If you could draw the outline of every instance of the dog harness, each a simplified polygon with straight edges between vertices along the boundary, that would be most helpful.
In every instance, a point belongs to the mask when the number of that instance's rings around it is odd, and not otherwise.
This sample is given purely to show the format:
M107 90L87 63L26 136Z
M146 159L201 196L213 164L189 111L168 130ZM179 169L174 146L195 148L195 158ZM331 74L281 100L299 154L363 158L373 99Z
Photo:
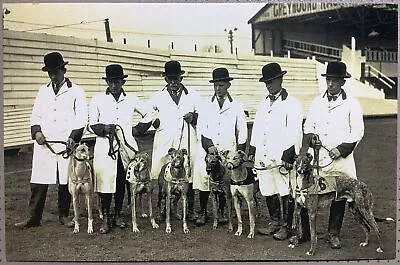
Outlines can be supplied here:
M254 172L252 168L246 167L247 172L247 176L245 180L240 181L236 182L231 179L230 182L231 185L247 185L255 183L256 174L254 174Z

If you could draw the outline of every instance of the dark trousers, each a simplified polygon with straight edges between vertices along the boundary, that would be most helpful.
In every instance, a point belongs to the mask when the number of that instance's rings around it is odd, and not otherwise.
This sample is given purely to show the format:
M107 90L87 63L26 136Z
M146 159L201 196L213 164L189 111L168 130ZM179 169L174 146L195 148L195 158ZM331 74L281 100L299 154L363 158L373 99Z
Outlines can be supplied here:
M118 215L121 213L124 199L125 192L126 178L126 174L120 155L118 155L117 165L116 184L116 191L114 195L115 207L115 214Z
M344 216L346 203L346 200L341 200L339 201L333 201L330 207L329 222L328 229L328 233L334 235L339 236Z
M29 217L32 221L36 222L40 222L42 218L48 189L48 184L39 184L31 183L30 185L31 191L31 195L28 206L28 211ZM71 196L68 190L68 185L64 185L58 184L58 206L59 216L67 217L69 215L69 211L71 199Z

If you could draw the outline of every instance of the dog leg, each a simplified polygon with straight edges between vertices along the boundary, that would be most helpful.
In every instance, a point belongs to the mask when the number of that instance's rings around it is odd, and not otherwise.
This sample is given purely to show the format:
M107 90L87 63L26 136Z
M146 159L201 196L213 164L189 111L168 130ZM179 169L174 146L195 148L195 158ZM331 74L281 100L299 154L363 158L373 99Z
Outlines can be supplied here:
M213 212L213 219L214 217L213 224L213 229L216 229L218 226L218 196L217 192L212 192L212 196Z
M185 194L183 196L182 194L183 211L183 232L186 234L190 232L187 224L187 198Z
M102 221L104 217L102 210L101 204L101 200L99 195L100 194L96 192L96 199L97 207L99 215L99 217Z
M167 186L166 205L166 232L167 234L171 233L172 229L171 228L170 218L171 208L171 187L170 183L167 182L166 184Z
M74 228L73 233L79 233L80 229L79 218L79 204L78 197L79 199L77 192L76 187L72 195L72 199L74 211L74 220L73 218L74 224Z
M147 195L148 199L149 215L151 224L153 229L155 229L159 228L159 226L156 222L153 214L152 203L152 190L151 187Z
M228 232L232 232L233 231L232 218L232 197L231 192L228 192L226 193L227 197L227 202L228 218Z
M254 238L255 232L255 203L254 198L252 195L252 193L249 193L247 198L246 199L248 206L249 213L250 231L247 237L248 238Z
M315 253L317 242L317 223L316 225L317 220L317 216L318 198L313 197L315 198L310 199L313 200L312 204L309 208L310 227L311 241L311 245L309 251L306 252L307 255L314 255ZM317 196L319 195L314 195Z
M132 229L133 233L136 233L140 231L138 228L137 224L136 207L136 184L131 184L131 206L132 224Z
M145 194L142 193L138 194L139 199L138 197L138 200L139 208L141 209L141 213L140 217L143 218L147 218L148 216L145 211L143 203L143 196L145 196Z
M297 202L295 202L293 215L292 222L292 230L295 231L295 235L289 238L289 243L288 247L294 249L292 248L298 247L299 243L299 239L302 238L302 230L300 214L300 210L301 210L300 206L298 206Z
M88 189L86 192L85 197L86 197L86 201L88 209L88 225L87 232L88 234L92 234L93 232L93 213L92 204L93 206L92 199L92 189Z
M234 203L234 205L237 217L238 223L238 227L236 233L235 231L235 236L240 236L242 233L242 222L241 215L240 204L237 195L232 194Z

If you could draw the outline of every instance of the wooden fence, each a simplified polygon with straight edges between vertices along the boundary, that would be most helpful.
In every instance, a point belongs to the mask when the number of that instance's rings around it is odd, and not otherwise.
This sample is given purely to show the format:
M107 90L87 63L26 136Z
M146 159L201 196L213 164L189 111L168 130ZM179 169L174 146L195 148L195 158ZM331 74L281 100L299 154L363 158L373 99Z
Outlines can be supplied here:
M212 70L217 67L226 67L234 79L229 92L245 105L245 109L250 113L249 122L253 119L258 103L266 93L264 84L257 81L261 76L261 69L264 64L271 62L278 62L287 73L284 77L283 86L292 94L299 98L303 105L305 114L312 98L319 93L316 75L316 63L311 60L274 57L265 56L220 54L196 52L190 53L182 53L172 50L160 50L143 48L127 45L52 35L10 31L6 29L3 36L3 89L4 129L4 148L13 148L31 143L29 121L31 110L38 88L49 81L47 73L40 71L43 64L43 56L47 53L53 51L60 51L68 63L67 68L67 75L71 80L85 89L88 102L94 94L105 90L106 85L103 79L105 66L111 63L118 63L122 65L128 77L124 87L126 91L135 93L145 101L151 94L165 86L165 82L161 76L166 61L173 60L179 60L185 72L183 83L199 92L201 96L207 97L213 95L213 88L209 81L211 77Z

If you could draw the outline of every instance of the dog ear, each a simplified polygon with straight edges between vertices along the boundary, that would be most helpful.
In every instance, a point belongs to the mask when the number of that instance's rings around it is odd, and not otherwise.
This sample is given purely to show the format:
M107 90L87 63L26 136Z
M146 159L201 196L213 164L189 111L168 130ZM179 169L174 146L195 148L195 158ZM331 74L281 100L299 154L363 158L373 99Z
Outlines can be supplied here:
M171 148L168 150L168 154L172 156L172 154L177 150L175 148Z
M245 152L241 150L236 151L241 155L242 161L247 161L247 156Z
M181 149L181 151L183 155L187 155L188 153L186 149Z
M221 156L227 157L229 153L229 150L226 150L221 153L223 155Z

